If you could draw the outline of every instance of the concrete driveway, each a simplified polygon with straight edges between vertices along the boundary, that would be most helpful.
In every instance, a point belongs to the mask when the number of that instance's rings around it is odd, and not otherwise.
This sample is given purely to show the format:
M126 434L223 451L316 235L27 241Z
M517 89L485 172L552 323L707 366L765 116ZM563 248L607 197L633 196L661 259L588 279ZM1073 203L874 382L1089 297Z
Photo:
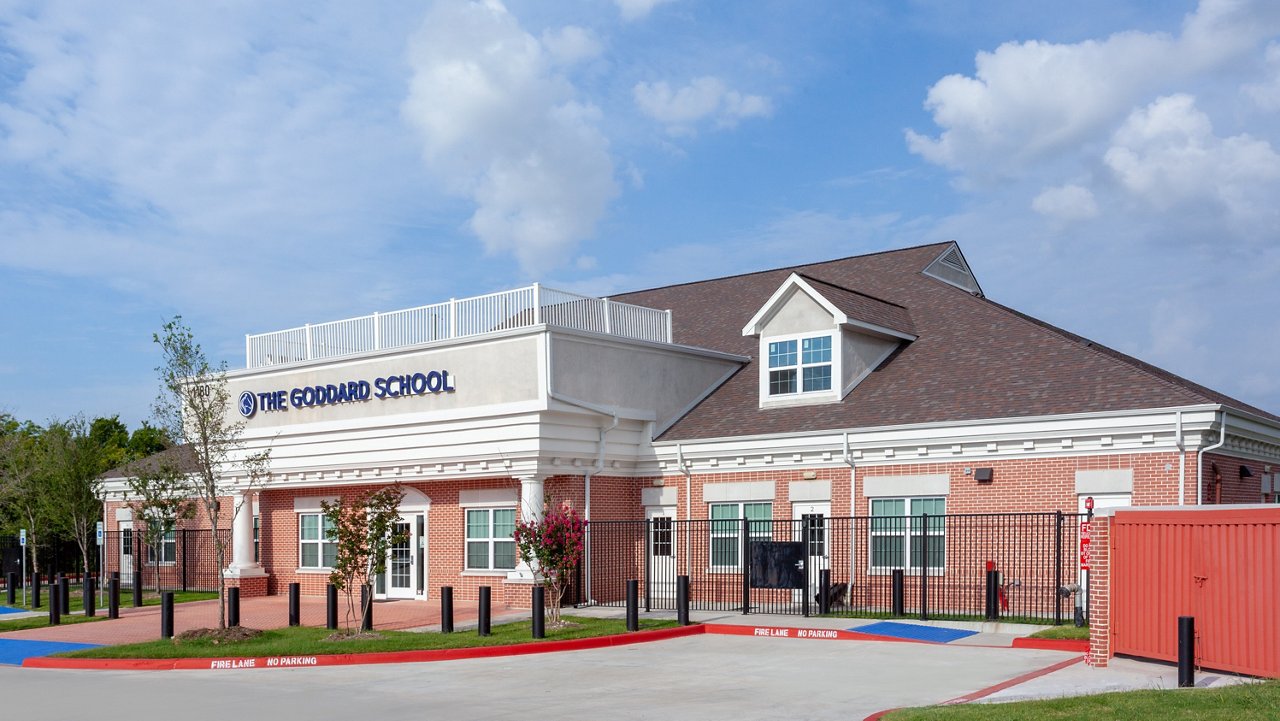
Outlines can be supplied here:
M8 718L43 718L50 700L74 689L76 698L93 699L94 718L130 720L180 716L183 720L242 718L300 718L322 720L438 718L467 719L555 718L560 719L689 719L747 721L755 719L858 719L888 707L931 704L959 697L1072 658L1075 654L1052 651L857 641L809 642L785 639L705 635L631 646L540 655L417 664L244 671L92 672L0 668L0 685Z

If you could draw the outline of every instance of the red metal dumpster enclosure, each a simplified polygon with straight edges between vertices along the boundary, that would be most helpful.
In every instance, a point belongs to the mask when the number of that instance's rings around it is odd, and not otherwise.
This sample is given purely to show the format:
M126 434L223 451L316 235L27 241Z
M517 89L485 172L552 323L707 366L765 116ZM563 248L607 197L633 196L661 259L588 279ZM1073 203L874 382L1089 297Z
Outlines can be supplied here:
M1169 661L1177 661L1177 616L1195 616L1197 666L1258 676L1280 677L1280 539L1280 507L1253 507L1249 508L1130 511L1115 512L1112 535L1112 595L1111 624L1114 652Z

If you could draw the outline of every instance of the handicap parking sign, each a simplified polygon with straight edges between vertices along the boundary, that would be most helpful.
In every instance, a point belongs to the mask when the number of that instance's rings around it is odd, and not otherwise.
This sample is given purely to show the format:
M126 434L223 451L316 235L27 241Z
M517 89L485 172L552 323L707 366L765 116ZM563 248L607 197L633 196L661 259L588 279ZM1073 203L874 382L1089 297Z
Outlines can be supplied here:
M24 528L20 530L20 546L24 548L27 544L27 530Z

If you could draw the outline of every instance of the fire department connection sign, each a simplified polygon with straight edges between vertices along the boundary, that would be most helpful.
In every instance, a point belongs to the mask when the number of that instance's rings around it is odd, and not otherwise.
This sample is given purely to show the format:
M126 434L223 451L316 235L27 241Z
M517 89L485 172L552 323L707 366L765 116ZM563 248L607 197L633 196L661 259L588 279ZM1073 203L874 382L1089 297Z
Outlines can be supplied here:
M1079 530L1079 563L1080 570L1090 570L1091 554L1091 521L1080 521Z

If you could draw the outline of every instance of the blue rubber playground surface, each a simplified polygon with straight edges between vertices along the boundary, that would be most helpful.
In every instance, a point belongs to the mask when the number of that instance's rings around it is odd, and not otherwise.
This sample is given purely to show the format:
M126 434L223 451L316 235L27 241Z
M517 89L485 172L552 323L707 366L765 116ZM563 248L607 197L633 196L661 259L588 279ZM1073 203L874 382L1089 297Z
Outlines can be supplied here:
M869 634L937 643L948 643L974 635L977 632L971 631L886 621L856 627L848 630Z
M91 644L55 642L32 640L8 640L0 639L0 664L7 665L21 665L24 659L31 657L45 656L57 653L96 647L98 644Z

